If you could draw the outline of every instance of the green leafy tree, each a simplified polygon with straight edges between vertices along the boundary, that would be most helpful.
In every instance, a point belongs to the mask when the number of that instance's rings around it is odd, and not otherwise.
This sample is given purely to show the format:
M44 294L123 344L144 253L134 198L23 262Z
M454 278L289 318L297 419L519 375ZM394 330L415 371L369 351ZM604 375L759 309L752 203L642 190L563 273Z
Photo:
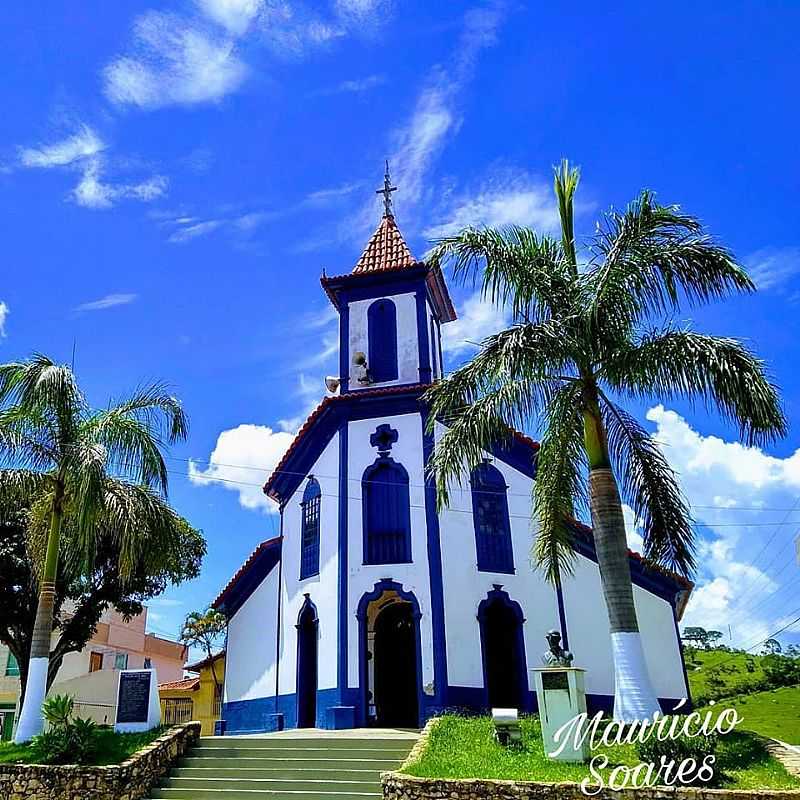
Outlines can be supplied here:
M27 361L0 365L0 464L7 468L0 470L0 507L12 512L30 498L36 498L31 508L29 526L42 535L38 562L38 604L33 632L26 689L15 741L25 742L42 730L41 706L45 696L62 532L68 519L72 522L81 562L88 569L94 560L100 519L120 541L120 573L125 581L146 544L143 528L156 537L170 537L174 532L176 516L163 501L167 491L167 470L162 451L166 444L185 438L188 424L179 402L159 384L138 389L130 398L98 411L89 406L70 367L57 364L44 355L36 355Z
M621 496L630 504L641 524L646 559L687 575L695 564L692 520L674 474L658 444L621 402L681 398L702 402L736 424L746 443L766 443L785 433L786 423L775 387L768 381L763 363L738 340L701 334L670 321L683 303L697 304L756 288L732 255L705 235L698 220L673 207L660 206L647 190L624 211L607 214L589 245L588 264L579 264L575 242L573 202L579 172L564 161L555 173L555 189L561 224L561 238L539 235L529 228L469 229L436 243L431 262L450 266L456 279L480 283L483 296L512 312L512 326L484 340L476 357L428 390L431 418L447 425L430 462L440 504L447 505L452 484L465 481L464 468L474 469L494 443L508 441L512 430L536 426L542 432L533 508L538 527L532 555L549 580L557 584L572 568L575 556L569 519L589 504L604 595L608 611L616 669L615 717L626 721L650 716L658 707L645 664L634 605Z
M782 647L779 641L773 638L765 640L762 651L766 655L776 655L781 653Z
M209 661L215 689L215 697L221 697L221 685L218 679L215 666L214 650L223 639L227 630L227 618L220 612L210 607L202 612L190 612L185 619L179 640L188 645L201 648Z
M706 633L706 647L711 648L715 647L723 637L723 633L719 631L715 630L707 630Z
M47 688L51 686L66 654L82 650L93 634L104 611L111 606L127 618L141 614L147 601L163 593L167 587L198 576L206 548L202 534L176 515L168 538L144 528L139 533L146 541L128 574L123 578L120 567L122 560L121 543L113 530L101 524L96 536L94 561L90 569L83 568L75 539L75 527L67 519L61 539L60 566L55 581L54 630L49 657ZM8 519L0 519L0 641L7 645L19 663L22 695L25 694L30 650L37 607L36 545L28 528L28 511L17 511Z

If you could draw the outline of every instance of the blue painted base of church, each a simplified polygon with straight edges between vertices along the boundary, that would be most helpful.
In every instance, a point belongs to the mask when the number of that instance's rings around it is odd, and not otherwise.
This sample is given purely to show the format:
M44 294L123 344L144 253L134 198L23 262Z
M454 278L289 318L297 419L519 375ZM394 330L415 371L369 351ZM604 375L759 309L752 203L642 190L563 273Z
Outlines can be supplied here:
M225 703L223 707L223 716L225 723L225 735L237 735L278 731L297 727L297 696L293 693L279 696L276 703L275 697ZM347 729L364 726L364 718L354 696L358 692L349 689L345 699L353 700L353 705L342 704L338 689L318 690L317 700L316 727L331 730ZM426 697L420 720L420 727L430 718L448 710L474 714L488 712L485 692L482 688L451 686L447 688L447 704L435 703L433 698ZM586 694L587 710L590 716L599 711L609 714L613 711L613 695ZM529 692L522 713L535 713L539 710L535 692ZM658 698L663 713L673 713L680 700L673 698ZM691 703L680 707L680 713L686 713L691 710Z

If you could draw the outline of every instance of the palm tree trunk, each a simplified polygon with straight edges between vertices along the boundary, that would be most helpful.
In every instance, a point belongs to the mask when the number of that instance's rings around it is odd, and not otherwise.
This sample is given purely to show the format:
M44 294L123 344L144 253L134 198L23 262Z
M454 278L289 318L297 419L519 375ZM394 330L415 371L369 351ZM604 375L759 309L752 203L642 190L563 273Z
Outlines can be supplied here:
M45 698L47 689L49 657L55 600L55 583L57 574L61 527L63 515L60 492L56 490L48 539L45 564L40 583L38 603L32 638L27 680L21 713L15 736L15 742L20 743L26 742L43 731L43 720L41 708Z
M617 483L609 462L607 440L599 410L596 406L584 413L584 426L586 449L589 460L590 503L595 545L604 597L609 619L615 676L614 720L631 722L649 717L660 709L648 672L641 641L634 602L624 519Z

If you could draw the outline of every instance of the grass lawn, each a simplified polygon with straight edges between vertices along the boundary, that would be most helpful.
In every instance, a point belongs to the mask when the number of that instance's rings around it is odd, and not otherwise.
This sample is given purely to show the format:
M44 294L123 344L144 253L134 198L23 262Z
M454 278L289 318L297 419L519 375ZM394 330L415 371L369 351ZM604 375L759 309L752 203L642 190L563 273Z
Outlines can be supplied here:
M97 753L92 765L100 765L117 764L123 762L138 750L149 744L164 732L168 727L162 727L143 733L132 733L120 734L108 729L101 729L98 733L98 744ZM34 746L29 744L19 745L9 742L2 742L0 746L0 763L20 763L29 764L42 763L42 753Z
M461 717L448 715L442 718L431 734L428 745L420 760L408 767L406 773L420 777L487 778L551 782L580 781L590 774L586 765L558 762L545 758L538 718L530 717L522 719L523 741L521 748L505 748L495 742L492 735L493 727L489 717ZM783 766L769 755L760 740L748 733L737 731L721 738L716 766L725 775L723 785L728 788L758 789L763 788L800 788L800 780L787 773ZM606 754L610 765L636 766L640 761L633 746L625 745L598 749L592 755ZM602 771L606 779L610 772L609 768Z
M737 726L737 730L748 730L795 745L800 745L800 686L793 686L731 698L727 698L717 701L715 709L735 708L744 721Z

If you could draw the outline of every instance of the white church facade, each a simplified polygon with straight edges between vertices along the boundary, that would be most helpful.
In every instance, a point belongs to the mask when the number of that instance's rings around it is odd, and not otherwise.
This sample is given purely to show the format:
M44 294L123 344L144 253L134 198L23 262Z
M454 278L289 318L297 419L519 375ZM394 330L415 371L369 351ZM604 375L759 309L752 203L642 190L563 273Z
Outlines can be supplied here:
M213 603L229 617L223 713L227 734L297 727L344 728L368 725L415 727L446 707L476 711L497 705L535 711L536 699L528 669L540 665L547 631L555 627L585 673L589 709L611 709L614 689L611 639L590 529L575 523L576 567L558 590L531 568L531 493L536 474L537 443L520 434L492 451L452 494L450 507L437 512L435 487L424 471L442 425L428 433L428 414L420 396L443 372L441 328L456 316L441 270L414 260L390 212L385 215L353 272L321 281L340 318L340 386L309 417L263 489L280 508L280 536L261 543ZM647 667L662 706L672 708L688 691L677 626L692 584L665 572L647 568L631 553L635 601Z

